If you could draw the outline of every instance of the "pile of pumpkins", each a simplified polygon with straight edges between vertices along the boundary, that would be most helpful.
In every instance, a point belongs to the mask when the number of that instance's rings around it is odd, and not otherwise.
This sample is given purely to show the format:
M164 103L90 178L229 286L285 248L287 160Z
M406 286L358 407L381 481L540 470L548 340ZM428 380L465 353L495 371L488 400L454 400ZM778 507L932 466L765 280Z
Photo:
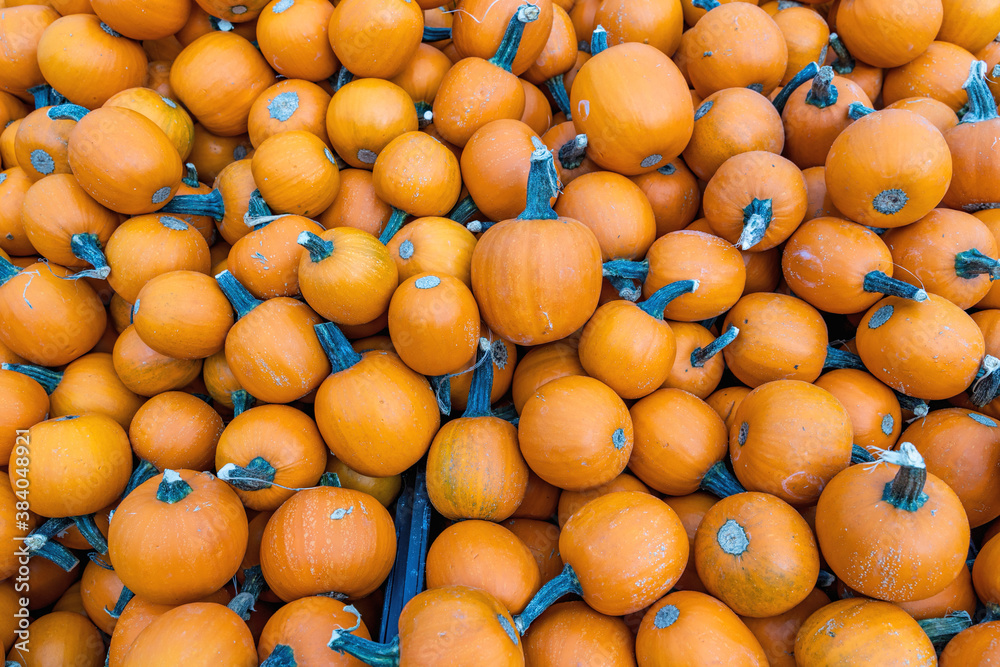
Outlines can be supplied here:
M397 666L934 665L965 667L1000 663L1000 286L1000 2L976 0L446 0L226 0L0 0L0 461L0 638L9 666ZM398 547L395 508L404 475L420 469L434 510L422 590L407 602L387 644L373 641Z

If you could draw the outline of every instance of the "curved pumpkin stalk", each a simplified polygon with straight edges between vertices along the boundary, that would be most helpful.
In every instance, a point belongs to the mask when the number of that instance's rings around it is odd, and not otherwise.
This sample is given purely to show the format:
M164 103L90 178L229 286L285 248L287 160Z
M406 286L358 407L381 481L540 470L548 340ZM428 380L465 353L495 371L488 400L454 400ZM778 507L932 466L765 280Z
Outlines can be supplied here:
M893 391L902 409L907 410L913 413L915 419L926 417L929 413L929 407L926 401L916 398L908 396L894 389Z
M996 398L1000 388L1000 359L988 354L984 358L976 378L970 387L970 401L978 407L983 407Z
M672 301L682 295L695 292L698 288L700 284L698 280L680 280L669 284L659 289L646 300L636 305L647 314L656 319L663 319L664 311L667 305Z
M743 230L735 245L739 250L748 250L762 241L772 221L772 199L763 200L754 198L748 206L744 208Z
M239 490L249 492L267 489L271 487L275 478L276 470L267 460L259 456L252 459L247 466L242 467L232 463L228 463L218 470L217 477Z
M554 100L560 111L562 111L568 120L572 120L570 99L564 81L564 74L558 74L545 81L545 86L552 95Z
M227 270L216 275L215 278L221 289L235 310L238 319L243 317L263 302L257 299Z
M570 170L579 168L585 158L588 141L586 134L578 134L572 139L568 141L560 147L557 156L560 162L561 167L565 170Z
M111 271L103 252L97 235L90 233L79 233L72 236L70 242L70 248L74 256L92 265L94 269L79 271L67 278L75 280L87 277L101 279L106 279Z
M851 464L868 463L874 463L875 459L873 455L864 448L856 444L852 444Z
M346 631L335 630L332 635L327 647L341 654L346 653L352 655L368 665L375 667L395 667L399 666L400 656L399 637L397 636L390 642L385 644L361 638Z
M1000 261L984 254L976 248L973 248L956 254L955 259L955 266L956 274L962 278L970 279L980 275L988 275L992 281L1000 278Z
M297 667L297 663L294 657L294 651L289 645L283 644L276 644L268 657L260 665L260 667Z
M730 325L725 332L708 345L703 348L699 347L692 351L690 358L691 367L699 368L703 367L706 362L720 352L735 340L741 331L735 325Z
M970 67L969 75L962 87L967 91L968 97L967 111L961 116L960 124L973 123L996 119L998 115L997 104L987 85L986 78L986 62L977 59Z
M821 67L813 79L811 87L805 98L805 102L820 109L826 108L836 103L839 97L839 92L832 82L834 74L832 67L828 66Z
M228 608L237 613L244 621L248 620L259 595L263 592L266 583L264 579L260 565L256 565L244 570L245 577L243 590L238 593L228 604Z
M105 607L104 610L112 618L116 619L120 617L128 603L134 597L134 593L127 587L123 586L118 599L114 607L110 610Z
M233 403L234 417L239 415L254 406L257 400L244 389L239 389L231 393L231 398Z
M582 595L582 587L573 567L566 563L561 573L541 587L522 612L515 617L515 628L522 637L525 632L536 619L553 604L562 597L569 594Z
M856 65L856 61L847 49L837 33L831 33L829 39L829 45L837 56L831 66L836 73L841 75L850 74L854 69Z
M719 461L712 466L705 474L700 484L700 488L720 498L724 498L736 494L745 492L746 490L727 467L723 461Z
M837 369L851 369L868 371L860 357L850 352L840 350L831 346L827 346L827 355L824 364L824 369L830 368Z
M783 111L785 106L792 93L803 84L817 76L820 70L818 64L814 62L810 62L789 81L778 94L772 102L780 115ZM832 69L829 76L832 78Z
M53 540L54 536L68 528L73 522L68 518L51 519L23 539L24 547L30 556L39 556L51 561L68 573L79 564L79 560L64 546Z
M458 202L452 210L448 213L446 217L461 224L465 224L473 215L479 213L479 209L475 203L471 195L468 195Z
M603 264L602 273L623 299L636 302L641 294L641 290L635 287L634 280L644 282L648 274L649 268L648 260L637 261L620 259L621 260L609 260Z
M139 465L135 468L121 496L122 499L133 491L140 485L160 473L153 464L145 460L141 460Z
M17 372L27 376L34 380L44 388L47 394L51 395L56 389L64 376L62 372L35 365L23 364L15 364L1 363L0 369Z
M939 650L945 646L954 636L973 625L972 618L966 610L949 613L945 617L924 619L916 621L921 627L931 640L932 644Z

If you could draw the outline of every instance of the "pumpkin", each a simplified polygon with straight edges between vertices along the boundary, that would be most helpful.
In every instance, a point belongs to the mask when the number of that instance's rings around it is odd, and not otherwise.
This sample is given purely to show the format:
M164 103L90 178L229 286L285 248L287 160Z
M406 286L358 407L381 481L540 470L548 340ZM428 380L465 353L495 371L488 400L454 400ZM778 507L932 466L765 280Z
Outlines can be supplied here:
M8 661L23 667L32 667L44 665L49 660L53 664L74 664L83 667L98 667L103 664L102 659L104 648L100 631L86 617L74 612L64 611L54 611L36 619L27 626L24 631L29 639L22 643L15 644L7 655Z
M14 448L20 432L28 429L36 424L45 420L50 410L50 400L46 390L40 383L34 381L28 376L15 371L17 367L9 367L5 362L0 373L0 394L7 406L0 424L0 461L5 455L8 460L11 452Z
M1000 634L1000 620L980 623L962 631L951 640L940 655L940 660L939 664L943 667L957 667L961 665L972 664L976 661L993 660L1000 656L997 639Z
M18 162L15 151L15 142L17 130L23 119L16 119L11 121L3 130L0 130L0 159L5 167L9 168L18 167Z
M274 219L268 215L262 218L251 218L251 222L260 220L250 232L236 241L228 254L226 267L247 290L257 298L290 297L297 295L302 291L297 278L302 255L302 248L297 242L303 232L318 234L324 233L321 225L306 217L295 215L282 215Z
M683 322L669 322L677 343L677 354L663 387L681 389L703 399L707 398L718 386L721 381L725 366L723 358L719 353L739 336L739 329L732 325L719 337L713 336L711 332L700 324Z
M326 230L338 227L351 227L365 231L377 237L393 213L392 207L380 199L375 192L372 172L364 169L345 169L340 172L341 184L333 204L316 219Z
M519 13L524 3L518 0L500 0L499 4L488 0L465 0L462 5L462 12L455 13L452 28L452 38L461 57L491 58L501 46L506 35L505 29L509 29L511 19ZM519 44L514 44L509 68L516 76L524 73L543 52L554 22L554 9L551 0L542 0L531 5L538 7L538 17L524 27Z
M917 620L934 619L940 619L953 615L959 615L963 610L971 616L975 615L978 603L970 569L966 567L960 569L959 573L955 580L939 593L923 600L918 600L896 603Z
M583 663L597 659L608 667L631 667L635 665L634 650L634 638L623 620L601 614L591 609L584 602L567 602L554 605L539 617L524 638L525 656L529 664L541 667L557 667Z
M986 208L995 208L994 204L1000 199L1000 194L993 184L995 168L990 161L984 160L982 156L992 154L993 145L987 146L988 136L995 134L1000 123L998 119L995 101L986 86L986 74L984 61L974 61L968 71L968 77L963 86L968 93L968 111L963 115L960 123L944 132L953 160L953 178L943 200L944 205L970 212Z
M196 378L201 371L202 363L200 359L191 360L174 358L158 353L144 343L132 325L125 329L115 342L112 354L114 371L128 390L140 396L153 396L162 392L182 388Z
M898 439L903 426L899 401L891 390L868 373L857 369L844 368L832 370L819 377L815 382L816 386L829 392L846 410L850 418L853 435L853 444L862 447L873 455L880 450L889 450Z
M886 108L910 110L924 117L937 127L942 133L958 124L958 117L953 110L941 101L928 97L906 97L886 106Z
M38 44L41 36L49 25L60 18L60 14L50 6L35 4L17 7L9 6L0 15L0 35L11 48L1 56L3 65L0 69L0 89L18 95L25 95L29 88L45 83L37 57Z
M451 60L440 50L429 44L421 43L413 57L397 75L391 78L391 82L403 89L409 96L416 108L419 124L424 125L433 119L433 114L427 115L431 110L433 102L444 76L452 65Z
M599 166L587 156L587 150L588 140L585 134L577 134L575 126L571 120L554 125L542 135L542 141L553 153L558 162L560 170L560 179L563 185L567 185L580 175L600 170Z
M453 276L471 288L471 261L476 242L475 236L461 224L447 218L437 217L422 217L409 222L394 236L387 246L388 251L396 265L400 279L404 281L420 273ZM346 170L341 176L346 176Z
M199 359L207 357L223 349L227 334L234 321L232 310L226 296L211 277L196 271L173 271L156 276L144 285L137 296L132 314L135 331L144 342L160 354L180 359Z
M257 148L251 162L252 174L262 196L272 209L279 212L305 216L316 216L331 205L339 188L339 172L332 154L320 138L305 130L288 130L268 137Z
M414 464L425 454L440 426L440 415L434 393L427 379L407 367L395 353L378 350L357 354L336 325L325 323L315 328L333 371L320 385L315 401L316 421L324 440L334 455L354 470L365 475L383 477L400 474Z
M104 633L111 634L117 621L111 614L114 609L124 586L112 569L105 568L92 560L84 569L80 587L82 604L87 615L96 626Z
M166 611L150 623L136 638L122 663L123 667L136 667L146 665L158 667L200 659L206 659L237 667L250 667L258 661L252 634L239 614L216 602L192 602ZM173 639L182 634L188 640L179 643Z
M936 664L936 654L930 639L912 617L898 607L884 602L859 598L849 598L832 602L816 611L806 619L795 638L794 653L797 665L818 666L833 665L839 662L861 660L868 664L897 664L932 665ZM894 641L886 641L886 636L892 636ZM831 627L838 629L830 633Z
M9 590L5 587L0 587L0 595L6 605L8 595L14 592L14 579L23 563L21 561L23 554L18 543L36 529L38 521L34 514L19 508L20 499L9 477L0 477L0 504L10 518L0 528L3 537L9 540L9 547L0 552L0 573L10 579L11 585ZM0 644L6 647L12 644L5 635L7 631L5 627L1 629L4 636L0 636ZM18 445L24 448L24 437L22 436ZM561 570L561 560L557 566ZM559 533L556 529L556 539ZM22 490L20 496L25 495ZM15 610L11 609L12 616Z
M216 447L223 430L223 420L213 408L200 398L182 391L168 391L153 396L136 412L129 429L129 437L133 450L143 461L147 461L160 470L172 469L211 470L214 461Z
M68 160L67 140L75 126L82 109L68 104L37 109L21 119L17 126L13 146L16 165L23 165L24 173L32 183L50 174L69 174L71 170Z
M267 89L253 102L248 119L248 132L251 143L256 147L269 137L284 131L305 130L313 133L325 143L329 143L325 123L325 119L331 96L327 91L312 82L299 79L285 79Z
M375 498L385 507L389 507L399 494L402 489L402 479L400 475L396 475L385 477L370 477L357 472L350 468L333 456L328 456L326 468L327 472L335 476L341 487L365 492Z
M133 110L153 121L167 136L176 149L182 161L186 160L192 151L194 139L194 124L189 114L172 99L147 88L133 88L118 93L110 98L103 106L125 108Z
M788 62L780 84L785 85L792 81L796 75L811 63L819 62L825 55L827 49L830 31L828 24L819 13L808 7L792 7L781 8L772 18L783 34L788 48Z
M399 135L418 130L417 115L413 100L404 89L390 82L379 79L360 79L346 84L333 95L326 116L326 128L333 149L351 166L357 168L371 169L382 149Z
M564 525L569 518L585 505L596 498L612 493L626 491L653 494L646 485L631 474L622 473L608 483L582 491L562 491L559 495L558 513L557 518L560 527Z
M656 237L658 238L670 232L682 229L692 222L696 216L701 202L701 192L697 185L697 180L683 160L678 159L649 173L633 176L632 180L643 190L652 207L656 226Z
M224 483L208 473L186 470L176 471L168 469L139 486L121 501L112 518L108 537L109 557L121 581L131 590L148 601L163 604L181 604L197 600L219 589L236 573L246 548L248 532L246 515L237 495Z
M194 140L191 153L188 158L195 166L204 179L211 181L217 178L228 165L252 155L254 147L247 134L240 134L230 137L224 137L210 132L203 126L196 122L194 128ZM249 160L246 165L249 169Z
M412 57L421 41L423 29L423 16L418 4L396 0L378 0L374 3L363 0L346 0L336 6L329 20L329 41L337 58L349 72L356 76L386 79L396 75Z
M902 66L887 70L883 84L883 99L885 106L912 96L927 97L944 102L948 107L957 112L970 101L963 87L975 59L970 52L961 47L947 42L935 41L925 51Z
M153 3L143 3L131 1L111 0L91 0L90 7L107 26L131 39L138 40L157 40L174 34L184 26L189 18L191 3L162 1Z
M830 603L830 599L820 588L814 588L803 601L787 612L770 617L761 618L741 617L742 621L751 631L760 643L772 667L796 667L793 650L797 633L801 626L810 615Z
M942 25L944 8L939 0L923 3L916 0L907 0L890 11L882 4L869 0L842 0L837 11L836 22L838 32L853 55L876 67L888 68L901 66L927 50Z
M282 606L267 622L262 631L258 646L258 657L262 664L273 652L276 657L271 661L276 663L280 645L289 650L296 663L302 665L326 663L332 667L362 667L363 663L352 657L333 654L326 645L333 631L342 630L360 623L351 633L364 639L371 639L369 631L352 606L328 597L320 595L301 598Z
M559 528L550 522L527 518L513 518L506 521L501 524L513 533L528 547L534 557L541 575L541 580L542 585L559 575L563 567L563 562L559 556L558 549Z
M330 3L319 0L294 0L290 3L273 0L260 12L257 22L256 35L263 55L275 70L289 79L303 79L307 81L321 81L333 75L339 64L329 41L329 23L334 8Z
M269 588L282 600L291 601L305 596L334 591L352 597L361 597L376 589L388 575L394 559L396 540L392 520L386 509L372 497L362 492L333 487L317 487L298 492L281 505L268 522L261 545L261 567Z
M232 486L246 508L257 510L273 510L295 493L295 489L314 486L325 470L327 459L326 447L313 420L295 408L278 405L264 405L247 410L234 418L221 433L215 453L214 461L218 477ZM273 446L280 441L280 447Z

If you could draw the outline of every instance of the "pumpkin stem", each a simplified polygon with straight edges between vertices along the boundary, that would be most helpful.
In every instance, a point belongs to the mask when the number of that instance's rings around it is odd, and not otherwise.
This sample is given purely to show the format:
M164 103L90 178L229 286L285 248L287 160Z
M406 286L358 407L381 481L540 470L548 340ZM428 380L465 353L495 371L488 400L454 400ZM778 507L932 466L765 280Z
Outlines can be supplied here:
M837 33L831 33L829 39L829 44L836 54L836 58L831 66L836 73L842 75L848 74L854 71L856 63L853 57L849 52Z
M773 103L779 114L783 112L788 100L793 92L799 87L815 77L819 71L819 66L814 62L810 62L791 79L782 89L774 99Z
M245 468L232 463L228 463L218 470L217 477L239 490L247 492L257 491L271 488L276 472L275 468L266 460L258 456L253 459Z
M0 286L4 285L11 279L17 275L21 270L20 268L14 265L6 259L0 256Z
M434 42L449 39L451 39L452 33L452 29L449 27L440 27L424 26L422 41L425 42Z
M645 281L649 271L649 264L648 260L637 261L631 260L620 259L604 262L602 272L605 277L614 277L627 278L641 281Z
M496 224L494 221L483 221L473 220L465 224L467 230L474 234L484 232Z
M77 122L89 113L89 110L79 105L68 103L50 107L45 115L51 120L72 120Z
M134 596L134 594L128 587L124 586L123 587L113 609L108 610L106 606L104 610L110 617L116 619L120 617L128 603L129 603Z
M512 65L520 45L525 25L538 19L540 12L539 7L529 4L522 4L517 9L509 22L501 42L495 54L489 62L509 72L511 71Z
M379 237L379 241L384 245L388 245L392 238L399 230L402 226L407 216L406 212L400 209L393 207L391 217L382 231Z
M656 319L662 319L664 315L664 311L667 305L672 301L682 295L692 293L698 289L700 282L697 280L680 280L669 284L659 289L647 299L637 305L641 310Z
M891 277L880 271L872 271L865 275L863 282L863 291L871 293L879 293L913 300L919 302L926 301L928 297L926 291L903 281Z
M159 473L155 466L147 460L140 460L139 464L134 470L122 494L122 498L126 497L140 485L147 481Z
M255 226L248 221L272 215L272 212L258 189L252 191L248 203L248 208L247 212L244 216L244 223L248 226Z
M49 84L41 84L28 89L27 92L33 96L36 109L48 106L53 106L62 104L67 102L66 98L54 89Z
M327 647L341 654L349 654L359 659L364 663L373 667L397 667L399 663L399 639L398 635L390 642L386 644L371 641L341 630L334 630Z
M342 332L334 323L327 322L314 325L314 329L321 345L332 367L331 374L339 373L352 367L362 360L362 355L356 352Z
M563 112L568 120L572 120L571 113L571 106L569 96L566 89L564 79L564 74L558 74L545 81L545 85L551 94L559 110Z
M902 409L912 412L916 418L921 418L926 417L929 413L929 407L926 401L922 399L911 397L893 389L893 391Z
M956 635L973 625L972 618L967 611L962 610L950 613L943 617L917 620L917 622L928 636L935 647L939 649L946 645Z
M582 589L578 578L572 566L567 563L560 574L541 587L525 608L522 613L514 617L516 630L522 637L534 620L559 599L568 594L582 595Z
M473 418L494 416L491 407L491 395L493 380L493 355L492 346L489 340L481 337L479 341L477 363L473 372L466 409L462 416L464 418ZM499 341L497 345L503 345Z
M78 529L82 536L93 549L102 555L107 553L108 547L106 539L96 524L93 513L88 515L74 516L71 519Z
M882 452L879 460L900 466L893 480L885 485L882 500L899 509L912 512L919 510L927 500L928 496L923 491L927 476L926 466L922 457L912 443L902 442L897 450Z
M350 72L346 66L342 65L340 69L331 82L332 87L335 92L339 91L342 87L354 79L354 74Z
M559 191L559 182L551 151L536 137L532 137L532 142L535 149L531 154L527 188L527 204L525 209L517 218L521 220L541 220L545 219L554 220L558 218L550 203L552 198L557 196Z
M744 493L746 490L727 467L724 462L720 461L712 465L702 478L700 488L720 498L723 498L740 493Z
M71 236L70 247L74 256L92 265L95 269L78 272L70 278L75 279L87 277L97 278L102 280L107 278L111 270L107 263L106 258L101 248L98 236L92 233L79 233Z
M851 464L868 463L876 462L874 456L866 449L856 444L852 444Z
M450 415L451 407L450 375L441 375L439 376L431 376L428 378L434 392L440 412L445 415Z
M1000 359L987 353L984 358L976 378L971 386L970 397L971 402L978 407L983 407L994 399L1000 389Z
M268 657L260 664L260 667L299 667L295 659L293 649L288 645L279 643L275 645Z
M981 122L998 118L997 103L987 85L986 78L986 62L977 59L970 67L969 75L962 87L968 92L968 109L961 119L960 124Z
M221 192L214 188L211 192L203 194L196 194L178 195L171 199L159 212L164 213L171 213L181 215L190 215L209 216L215 219L223 219L225 212L225 206Z
M735 325L730 325L728 329L711 343L703 348L701 347L696 348L690 355L690 362L692 367L699 368L703 367L706 362L735 340L741 331Z
M823 368L844 369L867 370L860 357L850 352L837 349L831 346L827 346L827 353Z
M157 490L156 499L161 502L172 504L179 502L188 496L193 490L191 486L181 478L179 474L175 471L167 468L163 473L162 478Z
M44 388L47 394L51 395L55 390L63 377L63 372L50 369L39 366L24 364L15 364L1 363L0 369L4 370L17 372L27 376L34 380Z
M703 9L707 12L721 5L718 0L692 0L692 5L697 8Z
M772 199L763 200L755 198L744 210L744 228L736 244L737 249L748 250L762 241L772 221Z
M621 298L636 303L641 295L641 289L637 287L632 279L624 278L613 276L607 276L609 282Z
M595 56L606 50L609 46L606 29L604 29L602 25L597 25L593 30L590 43L590 52L591 56Z
M465 224L473 215L479 213L479 209L475 203L471 195L467 195L457 203L453 209L448 213L446 217L461 224Z
M196 188L200 186L200 182L198 178L198 174L196 166L192 163L185 163L185 174L182 179L182 182L189 187Z
M333 472L324 472L321 476L317 486L341 488L342 486L341 481L338 474Z
M957 276L967 279L971 279L979 275L987 274L992 281L1000 278L1000 261L989 257L975 248L958 253L955 257L955 268Z
M313 263L317 263L329 257L332 253L334 249L334 245L331 241L325 240L312 232L306 231L302 231L296 239L297 244L306 248L309 252L310 258Z
M239 389L232 392L231 397L230 395L233 404L234 416L238 416L252 407L256 403L256 399L245 390L243 389Z
M418 119L419 128L422 129L434 122L433 121L433 109L431 104L423 101L419 101L414 103Z
M242 318L255 308L263 303L252 295L227 269L214 276L217 282L236 312L238 318Z
M564 170L572 170L580 167L586 155L586 151L588 144L588 139L586 134L578 134L572 139L568 141L559 148L558 157L561 165Z
M254 605L265 586L265 582L260 565L255 565L244 570L245 579L244 580L243 590L236 595L227 605L229 609L235 612L245 621L249 619L250 613L254 609Z
M826 108L836 103L839 97L838 89L833 85L832 80L835 74L831 66L823 66L818 72L813 80L812 85L805 99L806 103L821 109Z
M853 120L857 120L875 112L875 110L859 102L852 102L848 108L848 116Z
M493 408L493 416L509 422L516 426L519 422L519 416L513 403L508 402Z
M68 573L79 563L77 558L64 546L53 540L56 535L66 530L74 522L69 518L54 518L47 521L23 539L24 547L31 556L39 556L51 561Z

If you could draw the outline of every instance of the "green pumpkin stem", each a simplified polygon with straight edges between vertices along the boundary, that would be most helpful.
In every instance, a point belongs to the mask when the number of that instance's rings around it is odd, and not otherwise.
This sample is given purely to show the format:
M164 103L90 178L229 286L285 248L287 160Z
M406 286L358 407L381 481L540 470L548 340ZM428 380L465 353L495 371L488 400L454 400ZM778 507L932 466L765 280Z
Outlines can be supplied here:
M973 382L970 389L970 400L976 407L983 407L996 398L1000 387L1000 359L987 353L984 358L977 373L977 377Z
M843 75L853 72L856 65L854 58L849 52L837 33L831 33L829 39L829 44L836 55L836 58L830 67L838 74Z
M276 472L275 468L266 460L258 456L253 459L245 468L232 463L228 463L218 470L217 477L240 491L249 492L257 491L271 488Z
M867 463L871 463L875 461L874 456L866 449L856 444L852 444L851 464Z
M243 389L239 389L232 392L231 397L234 413L234 417L238 416L252 407L256 403L256 399L245 390Z
M700 486L701 489L710 493L720 498L724 498L735 494L742 493L746 491L730 470L726 467L724 462L720 461L709 468L703 477Z
M199 188L200 183L196 166L192 163L185 163L185 174L181 181L190 188Z
M17 372L27 376L34 380L44 388L47 394L51 395L55 390L63 377L63 372L54 370L39 366L24 364L10 364L4 363L0 365L0 369Z
M558 157L560 164L564 170L572 170L580 167L586 155L586 151L588 144L588 139L586 134L578 134L572 139L568 141L559 148Z
M955 254L955 271L959 278L971 279L979 275L988 275L992 281L1000 278L1000 261L987 256L976 248L974 248Z
M634 280L615 276L607 276L608 281L621 298L629 301L636 302L641 295L641 288L636 286Z
M473 372L466 408L462 418L472 418L493 416L491 405L491 394L493 382L493 351L490 342L482 337L479 342L477 362ZM504 345L499 340L494 345Z
M420 130L433 123L433 108L431 103L419 101L414 103L418 119L418 125ZM341 168L338 162L338 168Z
M27 89L27 92L33 96L36 110L48 106L54 106L66 103L66 98L59 93L48 84L41 84Z
M604 51L608 48L607 31L600 25L596 25L593 31L590 42L590 52L591 56L595 56Z
M918 623L930 639L933 645L940 650L957 634L973 626L972 618L967 611L962 610L953 612L943 617L917 620Z
M263 303L263 302L255 298L227 269L214 276L217 282L236 312L238 318L242 318L255 308Z
M559 190L559 182L551 151L536 137L532 137L532 142L535 149L531 154L527 188L527 204L525 209L517 218L523 220L541 220L545 219L556 220L558 216L551 206L551 199L557 195Z
M483 233L498 223L491 221L482 221L474 220L467 223L465 226L467 230L474 234Z
M423 29L423 33L422 42L433 42L451 39L452 35L452 29L449 27L443 27L425 26Z
M730 325L727 330L707 346L697 348L690 354L690 362L693 367L700 368L704 366L706 362L720 352L735 340L741 331L735 325Z
M332 253L334 249L334 245L332 241L325 240L319 236L309 231L302 231L296 239L297 244L307 249L312 262L317 263L329 257Z
M379 237L379 241L384 245L388 245L391 240L401 228L407 216L406 212L400 209L393 207L391 216Z
M71 278L76 279L87 277L97 278L102 280L107 278L111 270L101 249L100 241L96 234L88 233L80 233L72 235L70 242L70 248L74 256L92 265L95 269L76 272Z
M272 211L257 188L252 192L248 201L248 208L247 212L244 216L244 223L251 227L255 226L247 221L272 215Z
M125 488L121 497L123 498L127 496L139 486L150 479L156 476L159 472L153 464L145 460L140 460L139 465L135 467Z
M893 480L885 485L882 500L901 510L914 512L920 509L929 498L924 492L927 475L925 463L915 446L908 442L903 442L897 450L883 452L880 460L900 466Z
M0 257L0 286L5 284L19 273L21 269L2 257Z
M398 634L393 640L387 644L380 643L359 637L346 631L335 630L328 644L329 648L341 654L349 654L360 660L367 665L374 667L395 667L399 666L400 656L399 639Z
M755 198L744 210L744 225L743 230L736 244L737 249L747 250L759 244L763 239L772 221L772 199L763 200Z
M603 275L606 277L617 277L638 280L644 282L649 272L649 264L648 260L639 261L619 259L620 260L610 260L603 263Z
M658 319L662 319L664 315L664 310L669 303L680 296L691 293L697 290L700 284L698 280L680 280L669 284L661 288L654 293L646 300L637 304L639 308L652 317Z
M475 203L471 195L468 195L461 199L446 216L450 219L461 224L465 224L471 217L479 213L479 209Z
M335 93L340 90L344 85L354 80L354 74L348 70L346 66L342 65L335 76L330 82Z
M968 77L962 87L967 91L968 97L967 110L960 120L960 124L981 122L998 118L997 103L987 85L986 76L986 62L978 60L972 63Z
M46 112L46 116L51 120L72 120L77 122L89 113L89 110L82 106L70 103L64 103L52 107Z
M174 504L181 501L189 495L193 490L191 486L181 478L179 474L175 471L167 468L163 473L162 479L158 487L156 497L157 500L168 504Z
M362 356L354 350L351 344L338 327L330 322L314 325L315 332L332 368L331 375L340 372L352 367L362 360Z
M859 102L852 102L848 108L848 116L853 120L857 120L875 112L875 110Z
M221 192L214 188L211 192L203 194L196 194L178 195L172 198L159 212L181 215L192 215L207 216L221 220L225 213L225 206Z
M24 539L24 545L30 556L38 556L51 561L65 571L70 572L80 561L64 546L60 544L53 539L56 535L63 532L73 524L73 520L69 518L55 518L48 521L36 529Z
M570 99L565 86L564 78L564 74L559 74L545 81L546 88L548 89L560 111L562 111L568 120L572 120Z
M522 636L530 626L532 622L558 600L568 594L582 595L582 589L578 578L571 565L566 564L561 573L543 586L534 596L522 612L514 618L516 631Z
M108 610L106 606L104 610L112 619L118 619L123 612L125 608L134 596L134 593L127 587L123 586L118 598L113 609Z
M791 79L782 89L774 99L773 103L779 114L783 112L788 100L793 92L799 87L815 77L820 69L816 62L810 62Z
M929 409L927 402L922 399L911 397L893 389L893 391L902 410L907 410L913 413L915 417L920 418L927 416Z
M102 555L107 554L108 546L106 539L98 527L96 523L94 514L85 515L70 517L82 536L93 549Z
M919 302L926 301L928 297L925 290L900 280L891 277L880 271L872 271L865 275L863 282L863 291L871 293L879 293L889 296L901 297Z
M705 10L706 12L720 6L720 2L717 0L692 0L692 5L697 8Z
M832 80L835 74L831 66L823 66L818 72L814 78L810 89L805 98L805 102L820 109L826 108L836 103L839 97L838 89L833 85Z
M298 663L295 659L293 649L288 645L279 643L275 645L273 649L266 659L260 665L260 667L298 667Z
M318 486L341 488L342 485L338 474L333 472L325 472L321 475Z
M860 357L850 352L837 349L831 346L827 346L827 353L823 368L826 369L846 369L867 370Z
M238 593L227 605L229 609L237 613L244 621L249 620L250 614L259 596L263 591L265 586L265 582L260 565L255 565L244 570L245 580L244 578L243 590Z
M508 24L500 44L495 54L489 62L505 70L510 72L520 44L525 25L538 19L540 12L539 7L529 4L522 4L517 9Z

